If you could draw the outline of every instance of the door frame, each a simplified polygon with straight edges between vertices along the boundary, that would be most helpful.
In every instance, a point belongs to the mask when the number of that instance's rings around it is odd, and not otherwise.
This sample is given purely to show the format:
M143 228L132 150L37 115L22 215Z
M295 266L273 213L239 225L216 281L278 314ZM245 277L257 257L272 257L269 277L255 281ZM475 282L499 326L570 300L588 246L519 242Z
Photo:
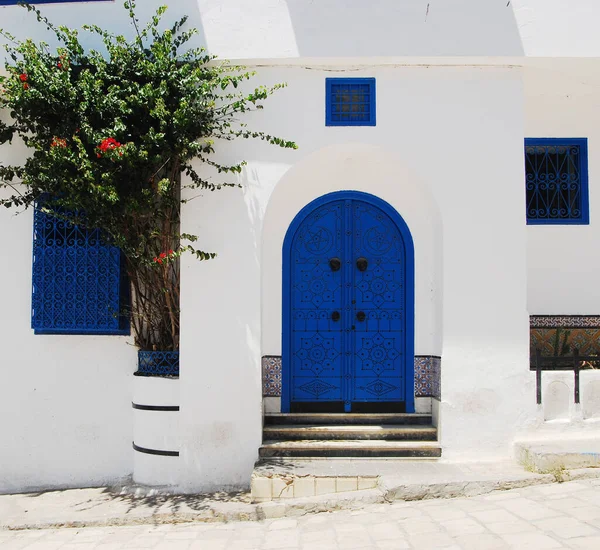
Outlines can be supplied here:
M291 246L297 230L307 217L316 209L328 203L341 200L360 200L378 208L388 215L396 226L404 242L405 250L405 317L406 321L405 334L405 406L408 413L414 412L414 336L415 314L415 281L414 248L413 239L407 224L399 213L388 203L374 195L359 191L347 191L343 190L329 193L315 199L302 208L294 218L287 230L283 243L282 260L282 376L281 413L290 412L291 396L291 345L292 335L291 312L292 308L291 275Z

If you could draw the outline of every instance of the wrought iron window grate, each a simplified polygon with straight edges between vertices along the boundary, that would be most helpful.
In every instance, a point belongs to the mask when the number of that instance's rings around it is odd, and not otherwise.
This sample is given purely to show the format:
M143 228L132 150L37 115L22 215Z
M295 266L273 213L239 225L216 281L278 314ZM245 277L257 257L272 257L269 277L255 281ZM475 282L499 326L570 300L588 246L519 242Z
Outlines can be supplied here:
M326 78L326 126L376 126L375 78Z
M142 376L179 376L179 351L138 351L138 370L135 374Z
M33 259L32 326L36 334L129 334L129 325L123 308L127 305L128 287L124 273L122 256L119 249L106 243L98 230L86 229L43 211L36 205L34 217Z
M587 139L583 138L560 139L550 138L527 138L525 144L527 224L589 224L589 215L587 161Z

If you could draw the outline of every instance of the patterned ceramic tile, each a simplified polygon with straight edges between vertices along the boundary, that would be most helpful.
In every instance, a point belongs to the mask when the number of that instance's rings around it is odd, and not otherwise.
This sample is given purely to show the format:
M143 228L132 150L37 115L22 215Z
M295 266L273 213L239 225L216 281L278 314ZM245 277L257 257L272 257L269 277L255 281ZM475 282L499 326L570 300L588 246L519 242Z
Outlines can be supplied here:
M532 328L600 328L600 316L582 315L534 315L530 317L530 327Z
M432 356L415 356L415 397L430 397L441 398L441 361L440 357ZM262 360L263 397L281 397L281 356L264 356Z
M580 355L594 355L600 353L600 327L581 329L583 328L544 329L530 329L530 342L531 354L534 355L536 348L540 350L543 356L567 355L571 355L576 347Z
M281 356L264 356L262 359L262 372L263 396L268 397L280 397L282 388L281 361Z
M441 385L440 381L441 371L441 358L434 356L415 356L414 371L415 369L415 397L430 397L441 398Z

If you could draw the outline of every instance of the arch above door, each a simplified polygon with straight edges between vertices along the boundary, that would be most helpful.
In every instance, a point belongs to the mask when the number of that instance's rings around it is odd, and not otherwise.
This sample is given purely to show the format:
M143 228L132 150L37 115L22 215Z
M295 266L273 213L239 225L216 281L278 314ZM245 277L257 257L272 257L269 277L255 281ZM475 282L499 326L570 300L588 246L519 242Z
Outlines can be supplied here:
M315 199L300 211L290 225L283 243L283 265L282 412L297 411L331 412L403 410L414 413L414 246L409 228L395 209L374 195L357 191L337 191Z

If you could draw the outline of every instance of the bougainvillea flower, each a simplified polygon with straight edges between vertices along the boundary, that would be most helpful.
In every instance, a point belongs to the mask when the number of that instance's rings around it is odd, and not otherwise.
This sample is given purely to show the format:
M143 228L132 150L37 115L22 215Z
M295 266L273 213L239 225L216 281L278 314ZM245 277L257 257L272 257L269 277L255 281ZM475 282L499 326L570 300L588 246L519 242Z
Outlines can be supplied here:
M51 143L51 147L61 147L63 148L67 146L67 144L66 139L55 137L54 137Z
M167 254L166 256L166 253L162 252L163 253L160 253L159 257L162 258L166 258Z
M26 73L22 73L19 77L22 82L26 82L28 79L28 75Z
M26 82L25 84L24 82L23 87L25 90L29 89L29 86Z

